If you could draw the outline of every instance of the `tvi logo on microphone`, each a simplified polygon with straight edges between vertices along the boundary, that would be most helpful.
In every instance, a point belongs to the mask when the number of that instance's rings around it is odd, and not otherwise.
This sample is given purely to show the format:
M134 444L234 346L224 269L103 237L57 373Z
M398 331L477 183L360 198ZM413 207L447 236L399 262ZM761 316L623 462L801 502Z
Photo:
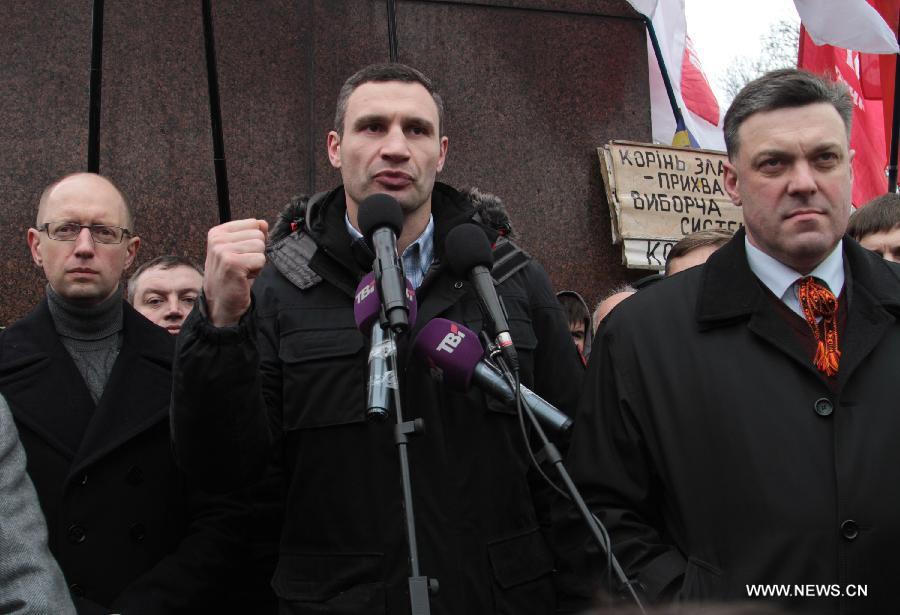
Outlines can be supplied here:
M442 350L450 354L452 354L466 336L464 335L455 324L451 325L450 332L445 336L437 347L437 352Z
M355 297L356 304L360 304L375 291L375 282L373 281L359 290Z

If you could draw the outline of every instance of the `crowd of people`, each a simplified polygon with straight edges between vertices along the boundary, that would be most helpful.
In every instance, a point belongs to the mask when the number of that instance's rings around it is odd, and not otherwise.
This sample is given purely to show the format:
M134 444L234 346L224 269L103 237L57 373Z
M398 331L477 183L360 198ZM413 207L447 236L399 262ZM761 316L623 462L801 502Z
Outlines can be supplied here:
M519 246L499 198L437 182L448 152L443 101L428 77L402 64L377 64L354 73L340 90L326 151L343 184L290 202L271 229L264 219L232 220L209 230L205 266L172 254L146 260L123 282L142 246L133 206L109 179L90 173L68 174L43 190L27 240L33 261L47 277L46 297L0 338L0 613L105 615L410 613L411 604L440 615L611 612L728 612L889 613L895 610L893 554L900 541L897 449L899 383L890 374L900 349L900 235L900 196L885 195L851 215L850 99L845 88L800 70L773 71L744 87L725 116L725 190L745 216L737 234L704 231L685 237L669 251L665 273L602 293L594 310L576 291L555 292L543 267ZM448 267L447 237L469 224L486 237L495 258L489 274L508 321L521 383L575 421L570 433L555 433L546 447L515 405L475 386L460 390L415 354L412 339L436 317L451 321L451 332L437 348L452 353L469 331L498 334L471 279ZM403 216L395 247L416 297L417 319L395 345L395 397L408 423L368 421L366 395L376 348L357 327L354 311L359 283L372 268L374 254L359 222L363 202L381 192L396 198ZM556 450L596 521L591 521L553 482ZM401 442L410 464L407 476L397 451Z

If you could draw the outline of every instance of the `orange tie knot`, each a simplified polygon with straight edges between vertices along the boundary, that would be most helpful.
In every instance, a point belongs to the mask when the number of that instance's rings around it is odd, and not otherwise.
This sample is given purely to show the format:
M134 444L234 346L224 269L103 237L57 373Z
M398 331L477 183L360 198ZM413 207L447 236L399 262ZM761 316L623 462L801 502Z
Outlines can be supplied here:
M817 348L813 362L817 368L828 376L835 376L838 371L840 352L838 348L837 314L837 300L830 290L813 277L805 277L798 284L798 298L805 317L813 333L817 343Z

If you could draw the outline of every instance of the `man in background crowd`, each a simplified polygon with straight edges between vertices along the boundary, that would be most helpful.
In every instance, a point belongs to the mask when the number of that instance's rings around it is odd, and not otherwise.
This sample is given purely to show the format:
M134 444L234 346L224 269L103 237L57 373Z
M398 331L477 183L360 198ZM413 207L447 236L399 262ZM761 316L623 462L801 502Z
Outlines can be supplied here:
M202 290L203 270L189 259L175 255L163 255L155 258L139 266L128 280L127 289L128 300L138 312L173 335L177 335L181 328L181 324L190 312Z
M705 263L711 254L727 243L732 238L733 233L722 230L715 229L695 232L685 236L671 248L666 261L665 273L668 277L689 268Z
M857 211L851 216L848 228L848 234L855 239L865 248L877 253L887 260L900 263L900 194L890 193L875 198Z
M852 178L849 143L852 102L846 87L802 71L787 69L770 73L746 85L734 100L723 121L728 154L723 185L734 203L743 208L745 227L702 266L665 279L639 293L615 310L600 331L576 418L567 463L588 504L607 527L616 556L635 589L650 601L747 601L766 596L800 612L849 615L900 611L896 582L900 569L896 556L900 533L900 466L897 362L900 352L900 266L881 259L844 236L849 216ZM605 579L606 556L592 544L580 518L570 506L563 506L558 527L566 567L583 585L570 579L571 591L589 600L593 587Z
M50 549L63 571L80 615L199 613L231 612L219 597L230 582L229 572L241 555L237 533L246 511L230 498L205 496L189 489L172 456L168 416L174 338L135 312L123 297L121 278L134 259L141 241L135 231L133 211L121 191L106 178L90 173L75 173L53 183L41 194L34 227L28 230L27 239L33 261L47 276L46 298L25 317L0 333L0 391L7 399L27 455L28 469L47 520Z
M592 331L593 331L591 313L582 296L577 291L559 291L556 296L565 311L574 344L577 349L582 363L586 365L590 355Z
M629 284L624 284L616 287L609 291L602 298L596 307L593 316L593 334L596 334L600 324L610 314L612 310L622 302L638 291Z

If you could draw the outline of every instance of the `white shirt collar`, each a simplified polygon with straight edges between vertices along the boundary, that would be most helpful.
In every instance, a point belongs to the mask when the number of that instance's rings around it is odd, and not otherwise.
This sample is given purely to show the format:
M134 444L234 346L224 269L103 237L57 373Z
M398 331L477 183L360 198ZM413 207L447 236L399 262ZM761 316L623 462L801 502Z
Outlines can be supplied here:
M425 274L433 262L434 253L433 242L435 226L431 213L426 227L417 239L406 248L401 256L403 263L404 273L411 283L414 289L418 289L424 279ZM353 227L349 219L349 214L345 211L345 225L348 232L353 239L359 239L363 237L362 233Z
M795 283L804 276L752 245L746 236L745 245L748 263L752 271L775 296L780 298L786 305L799 315L803 315L796 292ZM832 252L808 274L824 282L835 296L839 296L843 289L845 278L843 264L842 240L839 241Z

